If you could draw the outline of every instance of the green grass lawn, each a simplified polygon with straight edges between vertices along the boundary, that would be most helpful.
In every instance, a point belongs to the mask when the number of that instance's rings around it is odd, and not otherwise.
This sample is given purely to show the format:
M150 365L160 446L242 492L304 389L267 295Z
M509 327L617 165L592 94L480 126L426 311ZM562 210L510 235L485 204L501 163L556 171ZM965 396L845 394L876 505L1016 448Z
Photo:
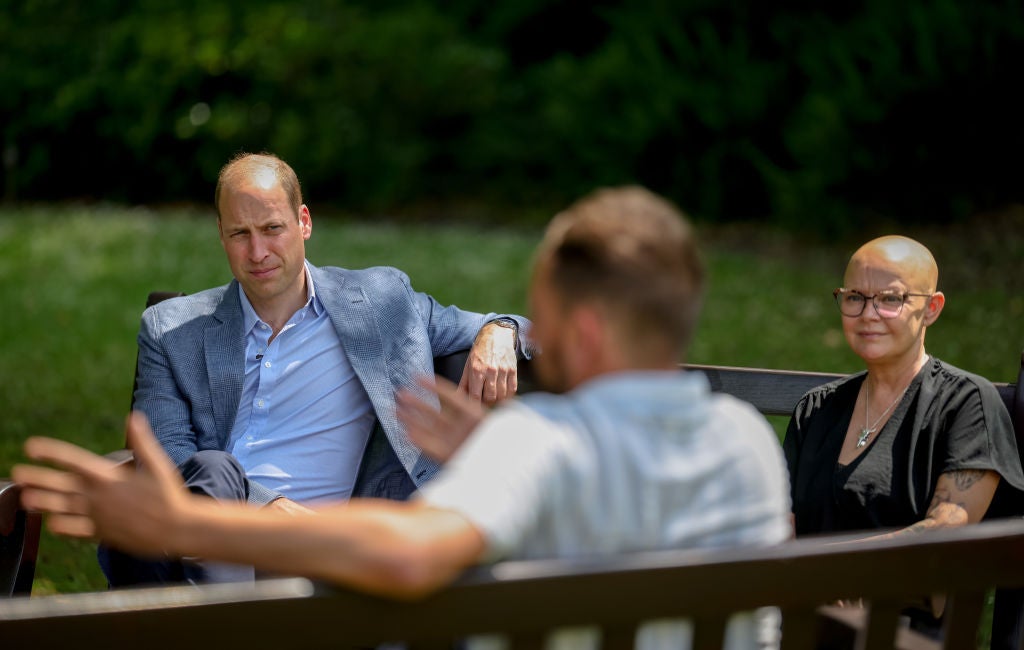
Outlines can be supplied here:
M139 317L147 292L160 289L193 292L231 280L211 212L156 212L141 209L38 207L0 210L0 364L4 379L4 416L0 421L0 476L21 459L20 444L29 435L42 434L72 440L100 453L120 447L123 441L123 419L129 404ZM860 368L846 347L830 292L839 283L847 256L861 239L824 245L758 228L705 228L701 228L710 274L710 290L690 358L691 362L845 372ZM449 303L476 310L524 310L530 255L541 231L461 226L398 225L384 221L318 217L317 213L307 255L314 264L352 267L389 264L408 272L415 287ZM1024 340L1024 221L1013 215L913 233L936 252L942 271L941 287L947 294L947 309L928 335L928 350L953 364L1000 381L1014 381ZM94 545L43 537L34 594L96 590L106 586L94 561Z

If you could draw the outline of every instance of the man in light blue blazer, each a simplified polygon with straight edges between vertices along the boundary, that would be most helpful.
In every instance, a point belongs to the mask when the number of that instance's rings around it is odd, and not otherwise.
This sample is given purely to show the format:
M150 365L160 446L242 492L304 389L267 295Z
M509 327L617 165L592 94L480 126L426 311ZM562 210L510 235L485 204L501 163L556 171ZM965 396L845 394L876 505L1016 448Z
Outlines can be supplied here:
M235 279L227 285L159 303L144 311L139 336L138 381L133 408L146 414L163 448L178 466L191 491L224 500L244 500L254 505L298 513L307 509L301 504L344 500L352 496L404 499L436 474L439 466L410 442L396 416L396 393L401 389L420 390L413 378L433 373L433 358L470 348L462 389L490 404L515 393L517 358L530 355L525 335L528 322L520 316L474 313L440 304L427 294L414 291L405 273L387 266L360 270L313 266L305 258L305 242L312 234L312 220L293 169L274 155L242 154L222 168L215 195L220 239ZM189 579L191 569L139 573L135 559L101 553L101 563L112 585ZM197 579L232 580L239 574L210 564L192 575Z

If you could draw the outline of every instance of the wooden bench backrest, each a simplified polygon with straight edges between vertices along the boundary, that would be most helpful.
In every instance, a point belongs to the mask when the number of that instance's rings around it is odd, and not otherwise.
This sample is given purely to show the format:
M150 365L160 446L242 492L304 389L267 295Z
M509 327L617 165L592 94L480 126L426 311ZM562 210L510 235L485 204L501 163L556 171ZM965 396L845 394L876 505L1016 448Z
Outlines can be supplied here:
M394 602L342 589L319 586L299 579L243 585L222 585L74 595L0 602L0 638L11 647L64 648L71 639L77 647L134 650L142 637L148 650L181 648L180 630L200 630L206 647L287 648L306 648L373 647L385 642L407 642L410 648L451 648L451 640L475 634L500 633L509 636L513 648L536 648L552 628L593 624L603 629L603 648L631 648L637 624L654 619L684 617L694 622L694 649L721 648L724 624L731 613L771 604L783 610L783 649L816 648L832 633L817 614L820 603L862 596L871 608L858 642L863 649L892 648L901 604L922 593L948 593L945 648L973 648L987 588L993 585L1024 586L1024 521L1001 521L900 539L875 540L849 545L802 540L771 548L680 551L622 556L596 564L550 561L506 562L472 571L452 586L415 603Z
M808 391L820 385L842 378L843 374L766 369L691 364L682 367L705 372L713 391L729 393L751 403L763 414L789 416L800 397ZM1017 383L994 383L1005 405L1013 417L1015 426L1024 420L1024 353L1022 353Z
M699 370L706 375L713 391L729 393L752 404L764 415L779 416L790 416L797 402L808 390L845 376L840 374L812 372L690 364L682 367L692 370ZM1016 383L993 382L1003 402L1011 416L1019 452L1024 462L1024 353L1022 351Z

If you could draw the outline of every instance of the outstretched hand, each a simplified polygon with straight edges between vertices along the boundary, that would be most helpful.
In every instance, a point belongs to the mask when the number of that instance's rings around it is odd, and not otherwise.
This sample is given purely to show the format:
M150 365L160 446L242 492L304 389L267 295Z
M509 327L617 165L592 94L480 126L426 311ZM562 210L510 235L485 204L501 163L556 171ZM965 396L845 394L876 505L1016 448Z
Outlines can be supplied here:
M469 396L458 386L442 377L436 377L436 383L425 377L416 382L423 388L436 394L441 406L440 410L416 396L410 391L401 391L398 396L398 417L405 427L409 438L429 456L441 462L447 462L485 416L487 411L480 401Z
M26 508L49 513L48 526L53 533L84 538L99 538L123 550L152 555L162 554L168 545L168 537L174 526L175 517L188 497L178 471L157 442L144 415L132 412L127 421L128 440L140 469L124 466L65 441L42 437L32 437L25 442L24 449L29 459L54 465L57 469L33 465L18 465L12 470L13 479L22 486L22 503Z

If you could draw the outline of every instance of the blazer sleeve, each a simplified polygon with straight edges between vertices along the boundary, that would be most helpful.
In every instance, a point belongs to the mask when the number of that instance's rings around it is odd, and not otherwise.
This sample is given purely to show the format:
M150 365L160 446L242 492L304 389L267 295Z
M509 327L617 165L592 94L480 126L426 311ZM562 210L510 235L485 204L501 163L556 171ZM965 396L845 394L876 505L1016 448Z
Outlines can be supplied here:
M427 329L431 344L432 357L437 357L469 349L480 329L489 322L503 318L511 319L517 323L517 355L522 359L531 359L534 351L534 346L529 335L531 324L528 319L520 315L491 312L481 313L464 310L453 305L445 306L428 294L413 289L407 275L396 270Z
M151 307L144 312L138 336L138 385L135 391L133 409L143 412L147 417L159 442L175 464L179 466L198 451L197 436L192 426L190 406L182 394L174 377L168 353L164 348L160 335L159 311Z

